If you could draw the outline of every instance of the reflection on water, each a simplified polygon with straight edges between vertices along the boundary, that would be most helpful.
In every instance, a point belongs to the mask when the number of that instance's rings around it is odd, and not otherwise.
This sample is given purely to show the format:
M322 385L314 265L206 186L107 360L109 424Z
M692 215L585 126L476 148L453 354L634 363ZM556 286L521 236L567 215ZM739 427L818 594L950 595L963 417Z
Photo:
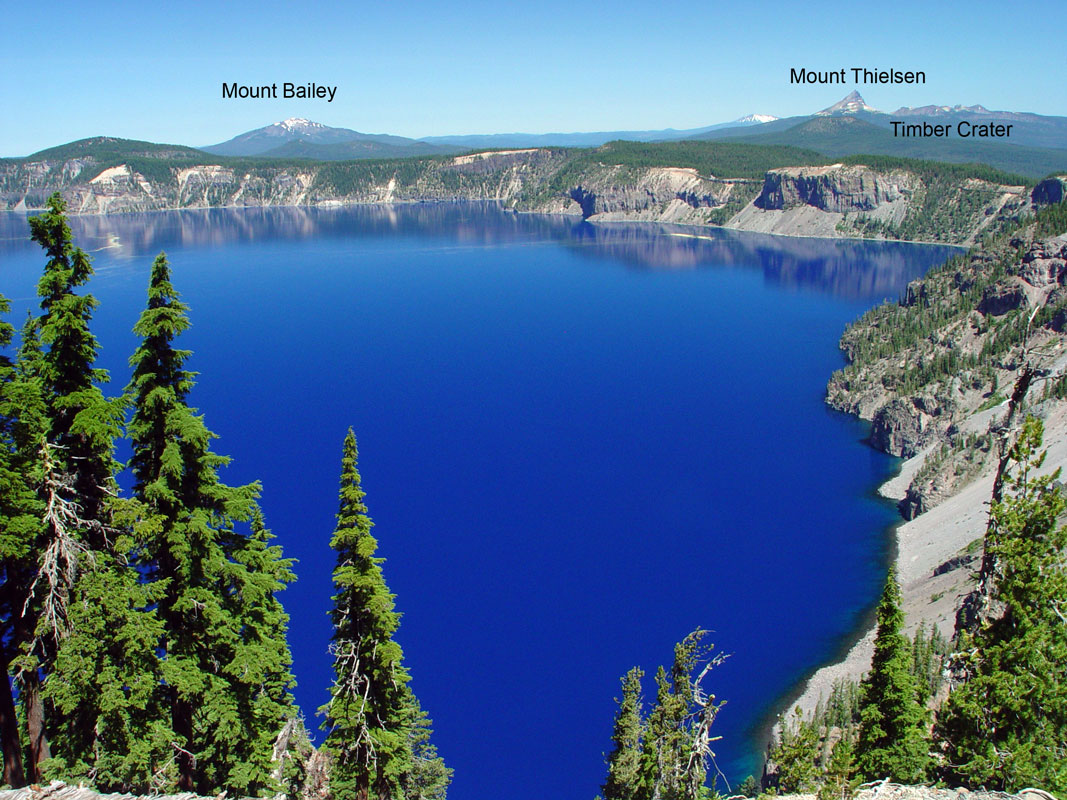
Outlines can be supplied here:
M292 207L190 210L71 218L76 240L87 251L107 250L113 258L139 257L174 248L204 248L260 239L299 239L423 237L450 240L466 247L556 241L588 258L625 263L636 268L683 270L726 267L761 268L768 282L819 291L851 299L874 300L898 297L908 282L920 275L911 245L889 242L782 237L718 229L648 223L591 224L571 217L513 213L493 204L421 204L352 206L334 209ZM0 213L0 255L24 248L28 232L25 214ZM930 245L938 261L958 252L958 248Z

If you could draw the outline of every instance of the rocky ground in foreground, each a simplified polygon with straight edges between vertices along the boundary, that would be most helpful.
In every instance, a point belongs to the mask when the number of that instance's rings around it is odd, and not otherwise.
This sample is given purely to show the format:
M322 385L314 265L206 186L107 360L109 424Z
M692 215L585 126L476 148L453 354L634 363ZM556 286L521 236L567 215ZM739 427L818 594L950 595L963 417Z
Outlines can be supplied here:
M865 784L854 796L855 800L1057 800L1052 795L1040 789L1026 789L1016 794L1009 794L1001 792L979 791L972 791L965 789L950 789L903 785L884 782L878 782L873 784ZM786 794L777 796L783 799L807 800L816 798L814 794Z

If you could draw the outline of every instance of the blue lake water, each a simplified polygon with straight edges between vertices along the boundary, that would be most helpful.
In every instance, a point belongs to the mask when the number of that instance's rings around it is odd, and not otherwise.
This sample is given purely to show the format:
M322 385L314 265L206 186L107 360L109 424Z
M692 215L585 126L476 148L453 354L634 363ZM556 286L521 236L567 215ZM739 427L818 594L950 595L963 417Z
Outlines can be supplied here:
M871 610L883 580L894 510L872 493L894 464L863 444L864 427L822 405L825 380L844 362L836 343L846 323L950 255L948 248L891 243L836 242L640 224L599 225L508 213L491 206L420 205L329 210L222 210L72 219L76 242L92 254L97 272L88 289L101 301L93 325L115 394L125 385L152 258L165 249L194 324L179 344L195 351L190 366L201 374L192 398L220 438L215 449L235 459L223 476L229 482L263 481L266 519L297 566L299 580L284 593L300 701L312 727L331 680L328 610L341 440L349 424L357 431L363 484L390 586L404 615L399 635L419 698L435 722L435 743L455 772L452 799L592 800L603 778L619 677L635 664L651 675L691 629L707 627L719 649L733 654L705 683L726 705L716 722L718 767L733 782L758 769L765 724L798 680L836 652ZM13 300L15 324L23 319L44 261L19 214L0 215L0 291Z

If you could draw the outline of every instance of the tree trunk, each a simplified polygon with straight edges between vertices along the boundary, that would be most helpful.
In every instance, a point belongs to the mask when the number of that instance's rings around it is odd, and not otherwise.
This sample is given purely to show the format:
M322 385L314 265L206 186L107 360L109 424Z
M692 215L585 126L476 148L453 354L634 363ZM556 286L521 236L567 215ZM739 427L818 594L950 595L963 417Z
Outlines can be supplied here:
M172 728L182 747L177 754L177 763L179 771L179 780L178 787L180 792L192 792L194 788L195 757L192 752L193 742L193 726L192 722L193 712L190 702L179 697L176 688L172 695Z
M3 754L3 782L13 788L19 788L26 785L23 769L21 747L10 678L7 676L8 660L4 657L0 662L4 675L0 689L0 748Z
M40 764L51 757L49 742L47 738L44 706L40 691L40 680L38 671L34 669L21 673L21 690L24 697L24 704L29 745L30 762L27 770L29 782L34 783L41 781Z

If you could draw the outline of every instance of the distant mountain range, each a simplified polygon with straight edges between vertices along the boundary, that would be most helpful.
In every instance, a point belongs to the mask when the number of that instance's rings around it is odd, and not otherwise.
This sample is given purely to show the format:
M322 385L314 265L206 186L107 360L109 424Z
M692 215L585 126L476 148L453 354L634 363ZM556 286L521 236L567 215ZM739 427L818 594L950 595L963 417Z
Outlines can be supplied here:
M302 118L290 118L237 136L224 142L199 148L215 155L308 158L318 160L346 160L368 158L386 158L457 153L466 148L448 147L403 137L384 134L367 134L348 129L331 127Z
M661 130L533 134L522 133L425 137L419 140L383 134L367 134L348 129L331 127L302 118L292 118L241 134L225 142L199 148L215 155L273 157L294 157L321 160L341 160L453 154L474 149L545 147L596 147L615 140L648 141L691 139L709 132L729 128L748 128L776 120L773 115L751 114L734 121L688 130L665 129Z
M148 158L157 165L159 157L187 163L202 160L202 153L241 158L323 161L341 161L445 156L476 150L550 148L601 148L608 142L621 140L639 143L727 142L753 145L797 147L830 158L870 154L960 163L978 162L1033 179L1067 172L1067 117L1007 111L992 111L980 105L902 107L889 114L870 106L858 92L852 92L837 103L809 115L780 118L767 114L750 114L730 122L689 129L533 134L522 133L427 137L419 139L333 127L302 118L292 118L244 133L222 143L199 148L97 137L41 151L22 160L74 157L85 149L107 160ZM954 127L958 121L1011 123L1012 131L1008 139L962 138L954 133L944 137L895 137L890 123L898 118L913 123L924 121Z
M696 128L535 134L516 133L433 136L416 139L383 134L368 134L297 118L284 120L200 149L218 155L325 160L373 159L454 154L476 149L563 147L598 147L615 140L643 142L728 139L732 141L805 147L830 156L867 153L954 161L982 161L1006 170L1034 175L1064 167L1063 157L1067 150L1067 117L1005 111L992 111L980 105L902 107L890 114L872 107L855 90L834 105L808 115L780 118L767 114L750 114L733 121ZM962 120L1011 122L1011 138L996 141L954 137L913 139L893 136L890 123L897 118L913 123L925 120L950 125Z
M778 119L772 115L760 114L750 114L733 121L692 129L675 129L612 131L581 133L559 133L537 134L520 133L424 137L421 141L442 145L453 145L469 149L496 148L553 147L594 147L618 140L647 142L692 139L713 131L727 129L745 129Z
M939 124L953 124L963 120L979 122L1011 122L1013 127L1009 138L996 141L972 139L967 141L954 136L939 140L925 139L913 140L906 145L903 139L898 140L900 147L891 153L905 156L915 142L934 145L934 150L949 142L955 143L961 152L971 149L976 152L985 150L984 145L998 145L1061 149L1067 148L1067 117L1008 111L992 111L980 105L902 107L890 113L871 107L858 92L854 91L836 103L811 115L782 118L760 126L758 134L780 133L817 118L857 119L890 132L892 119L903 119L911 123L926 121ZM724 128L699 134L694 138L707 139L750 137L755 131L735 128ZM810 127L797 132L809 140L803 145L800 140L788 142L800 146L813 146ZM857 133L864 129L860 126L851 130ZM833 128L840 135L841 129Z

